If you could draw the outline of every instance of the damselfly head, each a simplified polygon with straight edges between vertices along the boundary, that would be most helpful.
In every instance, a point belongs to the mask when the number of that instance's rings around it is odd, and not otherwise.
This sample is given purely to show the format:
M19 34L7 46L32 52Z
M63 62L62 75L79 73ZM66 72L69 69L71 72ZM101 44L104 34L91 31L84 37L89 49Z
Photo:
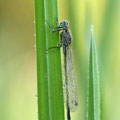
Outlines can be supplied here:
M63 20L60 24L60 28L61 27L63 28L68 27L68 21L67 20Z

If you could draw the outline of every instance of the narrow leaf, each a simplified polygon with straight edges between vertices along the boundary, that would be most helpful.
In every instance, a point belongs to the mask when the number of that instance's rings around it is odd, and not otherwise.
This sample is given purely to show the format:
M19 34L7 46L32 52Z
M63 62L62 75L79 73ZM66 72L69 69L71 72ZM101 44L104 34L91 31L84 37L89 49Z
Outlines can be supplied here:
M91 35L90 48L89 63L89 74L88 89L88 113L87 120L100 120L100 86L99 75L98 64L97 55L95 41L94 35L93 26L91 26Z

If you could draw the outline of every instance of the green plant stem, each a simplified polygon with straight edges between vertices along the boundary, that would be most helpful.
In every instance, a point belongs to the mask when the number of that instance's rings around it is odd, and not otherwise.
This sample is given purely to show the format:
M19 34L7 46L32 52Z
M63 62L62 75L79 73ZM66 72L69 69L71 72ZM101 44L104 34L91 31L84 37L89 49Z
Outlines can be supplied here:
M36 41L36 47L37 67L37 84L38 104L38 119L41 120L64 120L64 107L63 96L62 83L61 64L60 49L53 49L49 51L46 52L46 50L50 47L56 46L58 41L59 41L59 33L51 33L47 24L46 21L47 20L48 22L52 27L55 26L56 22L56 18L58 17L57 4L57 0L35 0L35 21Z
M46 50L46 37L45 22L44 5L44 1L42 0L36 0L34 1L35 9L35 26L36 42L36 49L37 65L37 88L38 104L38 119L41 120L49 120L49 103L48 90L48 86L47 69L47 61L45 52Z
M50 112L51 120L64 120L64 106L63 97L62 82L61 65L61 61L60 50L59 48L55 48L48 51L48 62L47 60L48 66L48 78L49 84L48 82L49 88L49 96ZM46 19L51 26L53 28L56 24L58 16L57 1L58 0L45 0L45 9ZM47 24L46 25L47 32L46 34L47 48L54 47L52 46L57 46L57 44L59 40L59 33L51 33L49 28Z

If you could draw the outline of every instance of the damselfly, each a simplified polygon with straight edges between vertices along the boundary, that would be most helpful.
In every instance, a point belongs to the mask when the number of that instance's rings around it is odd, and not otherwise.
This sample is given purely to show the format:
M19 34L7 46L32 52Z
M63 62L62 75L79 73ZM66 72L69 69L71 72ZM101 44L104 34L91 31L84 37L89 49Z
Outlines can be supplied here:
M49 50L53 48L58 48L63 47L64 60L64 64L65 78L65 97L64 95L67 111L67 119L70 120L71 120L70 113L71 112L75 111L77 109L78 105L78 99L77 88L76 81L74 73L73 64L73 59L72 50L71 46L72 38L70 31L68 28L68 21L64 20L60 23L59 25L57 20L57 23L55 27L58 30L53 30L49 24L48 23L51 32L59 32L60 30L60 41L57 46L53 47L51 47L47 50Z

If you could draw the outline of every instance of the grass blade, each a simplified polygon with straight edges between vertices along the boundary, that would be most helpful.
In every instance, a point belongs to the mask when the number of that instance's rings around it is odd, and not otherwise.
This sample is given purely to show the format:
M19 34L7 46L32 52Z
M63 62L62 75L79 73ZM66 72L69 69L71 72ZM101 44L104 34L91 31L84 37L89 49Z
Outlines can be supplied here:
M34 1L35 9L35 29L36 33L35 31L36 37L36 49L37 65L37 88L38 104L38 119L41 120L49 120L49 103L48 90L48 86L47 69L47 60L45 52L46 50L46 37L45 22L44 5L44 1L42 0L36 0Z
M52 27L55 26L56 22L56 17L58 16L57 7L57 0L35 0L35 21L36 41L36 47L37 67L37 83L38 103L38 119L41 120L64 120L64 106L63 97L62 82L61 65L60 50L58 49L51 50L46 53L46 51L49 47L56 46L58 41L59 41L59 33L50 33L50 31L48 26L46 23L46 19Z
M89 78L88 87L89 85L88 90L88 113L87 120L100 120L100 84L99 77L98 64L97 55L95 41L93 27L92 25L91 30L91 35L90 50L89 66Z
M47 59L48 69L48 78L49 96L50 114L50 119L53 120L64 120L64 103L63 98L62 81L61 64L61 62L60 49L56 48L48 51ZM54 25L55 26L57 21L58 15L57 0L45 0L45 13L46 19L53 29L55 29ZM47 48L53 47L56 46L59 41L59 32L51 33L47 23L46 26L46 31L47 29L46 36L46 42Z

